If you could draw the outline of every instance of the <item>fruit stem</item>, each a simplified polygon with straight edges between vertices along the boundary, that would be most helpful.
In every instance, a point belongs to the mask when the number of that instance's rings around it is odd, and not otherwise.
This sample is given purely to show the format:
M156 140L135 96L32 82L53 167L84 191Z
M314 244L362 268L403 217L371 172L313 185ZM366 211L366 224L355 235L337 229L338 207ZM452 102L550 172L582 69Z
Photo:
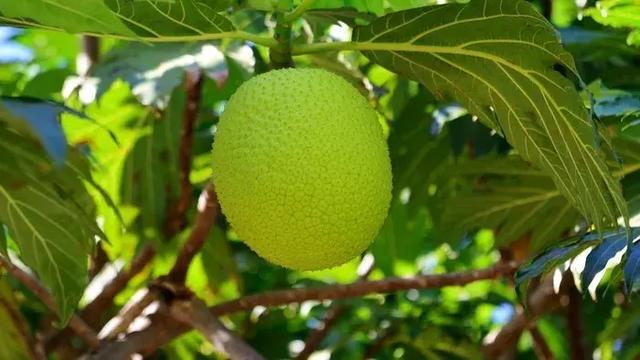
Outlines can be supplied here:
M298 6L292 11L288 13L283 17L282 21L286 23L290 23L296 20L302 16L313 4L316 0L303 0L301 4Z
M329 51L356 50L362 49L361 48L362 43L352 42L329 42L325 43L299 44L295 44L291 50L293 56L315 53Z
M277 44L276 46L270 48L270 58L272 69L278 69L294 67L291 50L291 24L285 21L283 15L278 16L274 35L274 39Z

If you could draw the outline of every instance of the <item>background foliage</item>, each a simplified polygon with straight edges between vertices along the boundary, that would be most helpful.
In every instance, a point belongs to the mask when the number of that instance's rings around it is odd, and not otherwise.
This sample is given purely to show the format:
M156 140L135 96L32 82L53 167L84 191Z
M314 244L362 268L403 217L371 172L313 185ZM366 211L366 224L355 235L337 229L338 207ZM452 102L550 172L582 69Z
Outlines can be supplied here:
M418 359L479 358L492 355L491 341L524 314L521 302L530 304L535 316L501 352L512 357L631 359L640 357L640 308L633 292L640 287L640 250L637 217L640 210L640 62L640 5L633 1L609 0L594 2L481 0L437 6L429 0L205 1L25 0L0 2L0 80L0 257L30 271L54 297L56 316L25 283L0 271L0 359L38 358L45 348L53 358L72 358L88 350L76 334L64 338L54 324L66 325L75 313L97 332L138 292L171 272L183 246L197 230L197 201L211 179L210 152L219 115L238 86L254 75L294 62L297 67L318 67L337 73L355 85L377 110L388 140L394 175L394 193L388 219L367 254L340 267L318 272L295 272L269 264L248 249L219 215L186 273L186 286L209 306L267 291L421 275L438 275L487 267L507 261L525 262L514 278L486 280L464 285L366 296L333 301L307 301L276 307L260 307L222 317L223 323L268 359L298 357L312 334L325 329L311 356L317 359L403 358ZM158 358L219 358L213 347L193 330L157 348ZM535 300L548 279L566 301L536 311ZM105 305L95 305L117 276L131 274ZM193 136L184 153L185 131ZM361 269L374 261L366 275Z

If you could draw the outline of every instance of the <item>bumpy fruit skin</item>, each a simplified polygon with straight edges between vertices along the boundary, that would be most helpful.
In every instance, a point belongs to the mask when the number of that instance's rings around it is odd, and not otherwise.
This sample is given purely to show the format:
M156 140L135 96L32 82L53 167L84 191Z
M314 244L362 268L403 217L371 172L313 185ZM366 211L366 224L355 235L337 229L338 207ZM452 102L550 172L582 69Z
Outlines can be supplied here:
M213 148L213 179L222 209L238 235L259 255L276 264L298 270L317 270L340 265L356 257L368 247L384 222L391 198L392 176L387 146L376 113L361 94L345 80L327 71L315 69L284 69L261 74L244 83L230 99L220 120Z

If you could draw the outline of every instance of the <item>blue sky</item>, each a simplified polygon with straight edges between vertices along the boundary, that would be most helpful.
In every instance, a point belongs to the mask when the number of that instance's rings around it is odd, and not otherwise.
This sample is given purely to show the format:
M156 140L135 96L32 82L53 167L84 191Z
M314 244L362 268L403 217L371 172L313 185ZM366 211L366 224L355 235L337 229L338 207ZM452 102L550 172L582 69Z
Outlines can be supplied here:
M27 47L13 40L18 35L23 31L21 30L8 27L0 27L0 64L23 62L29 62L33 56L32 51Z

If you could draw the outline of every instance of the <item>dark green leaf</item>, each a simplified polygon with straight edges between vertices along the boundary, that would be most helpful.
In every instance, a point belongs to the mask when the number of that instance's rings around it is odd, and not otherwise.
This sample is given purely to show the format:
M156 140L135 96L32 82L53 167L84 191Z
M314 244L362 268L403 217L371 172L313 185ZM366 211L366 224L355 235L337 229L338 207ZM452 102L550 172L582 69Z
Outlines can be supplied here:
M24 88L21 93L21 96L26 97L30 97L42 99L52 99L54 96L59 94L62 89L64 82L68 77L74 74L69 68L57 68L40 73L31 79L26 83Z
M68 162L62 167L51 167L46 156L34 142L6 129L0 129L0 146L3 156L0 166L0 220L7 225L12 239L18 245L23 262L34 270L44 285L50 289L58 305L60 318L64 324L74 310L83 292L87 282L87 256L92 250L96 236L103 236L95 221L95 207L72 163Z
M627 210L618 181L612 176L602 150L597 146L598 138L591 119L573 83L577 76L573 60L562 48L553 27L525 1L473 0L466 4L453 4L409 10L386 15L367 26L355 28L353 38L357 45L369 59L403 75L421 82L439 98L452 98L459 101L488 126L503 134L520 155L551 175L557 188L586 217L600 229L615 225L619 217L628 218Z
M515 279L517 288L522 293L526 290L530 281L535 278L543 274L550 272L560 265L571 259L586 249L599 243L601 238L599 233L588 233L588 234L572 237L559 245L555 245L546 250L526 264L521 267L516 274Z
M484 228L496 229L496 246L499 247L529 236L532 251L539 250L562 237L565 232L576 224L581 217L560 194L551 179L543 173L531 167L515 156L503 157L488 157L476 160L461 161L442 172L447 179L458 177L468 178L470 190L444 187L438 199L442 202L443 211L437 222L439 234L449 241L459 240L464 233ZM549 219L551 213L556 214Z
M135 207L139 212L131 230L146 240L162 238L167 209L172 204L178 193L178 151L185 97L184 91L176 90L163 116L158 116L153 112L149 113L140 131L147 134L140 137L128 154L124 164L122 176L122 184L120 188L121 204Z
M628 241L627 234L624 230L618 233L607 234L599 245L593 248L587 256L582 274L582 285L590 290L593 289L592 294L593 296L595 293L595 288L603 275L610 261L620 261L622 257L622 251L624 251Z
M202 249L203 264L208 280L209 287L217 291L223 283L235 274L235 266L234 259L230 250L227 237L225 236L225 232L216 226L213 230L210 237L205 243Z
M363 25L372 21L377 17L373 14L364 12L360 12L356 9L352 8L338 8L334 9L313 9L306 12L304 16L307 20L332 23L342 22L350 26Z
M624 278L627 292L637 291L640 287L640 242L635 242L631 248L627 253L627 258L626 262L624 266Z
M85 33L109 36L132 40L182 41L214 38L223 33L233 32L234 28L230 21L218 13L229 5L225 0L204 2L193 0L152 1L105 0L84 0L80 2L75 0L25 0L20 2L6 1L0 2L0 21L6 25L22 27L31 27L75 33Z

